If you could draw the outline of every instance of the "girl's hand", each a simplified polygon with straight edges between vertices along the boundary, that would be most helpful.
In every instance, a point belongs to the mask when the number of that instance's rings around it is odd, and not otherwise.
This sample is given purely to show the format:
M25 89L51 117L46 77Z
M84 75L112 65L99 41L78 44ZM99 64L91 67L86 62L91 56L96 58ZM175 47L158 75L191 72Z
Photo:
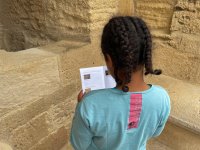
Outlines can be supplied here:
M77 100L78 102L82 102L81 101L86 93L85 92L84 94L82 89L78 95Z

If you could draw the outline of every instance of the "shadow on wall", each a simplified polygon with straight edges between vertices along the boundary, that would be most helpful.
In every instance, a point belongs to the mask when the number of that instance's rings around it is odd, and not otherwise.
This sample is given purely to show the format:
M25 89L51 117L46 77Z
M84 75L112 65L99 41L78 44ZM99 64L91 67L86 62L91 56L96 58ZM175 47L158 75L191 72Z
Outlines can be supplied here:
M79 41L86 42L90 41L89 32L90 34L89 25L89 6L82 0L77 1L65 0L44 1L38 0L33 1L21 0L16 1L8 0L0 0L0 14L2 14L0 17L0 49L5 49L8 51L17 51L26 49L34 47L42 46L48 44L52 42L56 42L62 40L69 39L75 41Z

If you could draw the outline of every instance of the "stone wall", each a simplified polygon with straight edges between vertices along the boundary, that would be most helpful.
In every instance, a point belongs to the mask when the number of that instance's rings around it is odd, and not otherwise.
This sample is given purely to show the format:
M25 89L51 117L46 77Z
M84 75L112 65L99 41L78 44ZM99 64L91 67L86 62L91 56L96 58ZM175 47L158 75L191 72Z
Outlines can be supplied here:
M164 132L157 140L170 148L170 150L188 150L193 149L198 150L200 149L198 141L200 140L200 102L199 104L200 96L200 51L199 46L200 40L199 29L200 19L199 21L200 8L199 10L200 1L180 0L154 0L150 1L146 0L135 0L135 15L142 17L147 23L151 30L153 37L153 56L154 68L163 69L163 75L158 77L157 76L153 77L149 76L146 80L151 83L160 85L167 89L171 98L171 106L172 108L169 121ZM173 140L170 139L174 136Z
M176 4L176 0L150 0L152 1L146 0L137 0L139 1L135 1L135 15L137 15L141 17L147 22L149 26L154 32L157 31L163 33L169 33L170 29L171 19L173 15L174 9L174 5Z
M9 50L17 50L39 45L47 45L41 47L29 49L22 51L13 53L0 50L0 148L1 142L9 144L15 150L58 150L68 142L72 116L73 118L77 94L81 89L79 72L79 68L104 65L103 58L100 49L100 38L103 26L110 17L119 13L124 15L131 14L141 16L149 24L154 40L154 47L153 51L155 68L162 68L164 75L157 77L151 77L147 78L148 82L161 85L169 91L171 98L172 109L170 120L165 131L157 141L161 142L175 150L181 147L181 150L195 149L198 145L199 136L196 132L200 133L199 114L200 107L199 103L200 75L200 61L199 40L199 5L198 1L194 2L175 0L134 0L136 1L122 0L118 1L112 0L94 0L28 1L20 0L13 2L0 0L0 12L4 11L5 15L0 15L0 45ZM166 140L174 136L179 140ZM188 138L182 138L185 133ZM179 146L182 141L183 145ZM132 4L131 8L128 4ZM189 146L193 143L193 147ZM60 41L55 43L50 42Z
M157 0L153 1L139 0L136 7L136 15L140 16L147 22L151 29L154 39L154 54L155 58L154 61L156 67L163 69L165 75L168 75L178 79L188 81L192 83L200 83L199 76L200 78L200 69L199 64L200 64L199 33L199 22L200 24L199 15L200 11L199 6L199 1L195 2L191 2L184 0L180 0L176 1L172 0Z
M62 40L72 39L76 41L90 41L90 34L92 30L99 28L108 20L109 16L114 15L112 10L115 10L118 5L118 1L110 0L112 1L86 0L67 0L37 1L27 1L23 0L15 1L8 0L6 1L0 0L0 11L2 15L0 17L0 48L5 49L8 51L17 51L39 46L45 45L50 43Z
M77 94L81 89L79 74L79 67L96 66L103 65L102 57L95 49L96 45L92 45L85 43L80 43L68 41L62 41L57 43L46 46L13 53L9 52L0 51L0 58L5 59L0 61L0 75L1 79L0 90L1 88L0 97L0 142L7 143L15 150L60 150L68 141L72 118L73 117L77 99ZM65 47L71 47L67 49L67 51ZM90 58L89 56L85 54L90 54Z
M102 27L106 21L118 11L118 1L97 0L83 1L78 1L71 1L72 9L66 7L66 11L60 10L65 7L62 1L48 1L56 6L54 11L49 12L52 17L51 23L44 20L36 19L41 25L36 34L33 30L27 30L27 41L31 42L33 37L45 44L49 41L39 35L44 33L46 38L52 38L56 37L55 41L60 39L60 34L55 35L54 32L61 29L67 33L71 33L71 27L78 33L72 35L75 37L44 46L17 52L12 52L0 51L0 101L0 148L1 142L10 145L15 150L60 150L69 140L69 134L73 115L75 110L77 94L81 89L79 70L82 67L87 67L105 65L102 57L99 44ZM16 14L16 20L20 29L24 30L27 24L27 29L34 27L35 21L25 19L14 10ZM62 26L58 25L54 26L57 13L66 13L65 11L72 12L71 19L68 15ZM28 18L40 15L45 14L47 10L43 10L39 7L47 3L47 1L37 1L38 7L32 9L42 10L40 12L35 11L36 15L27 14ZM19 0L19 5L15 2L9 7L18 7L26 4ZM31 7L35 6L36 2L28 1L27 7ZM81 34L88 36L92 42L86 42ZM73 40L76 39L83 38L83 40ZM25 11L23 6L21 12ZM88 8L82 10L80 7ZM75 18L77 18L77 22L74 22ZM67 26L71 26L69 31ZM13 34L18 31L13 30ZM89 24L86 23L89 19ZM63 36L67 35L71 34L64 34Z
M3 35L4 40L2 41L0 47L9 51L17 51L48 44L49 43L67 39L72 39L80 41L89 41L89 24L90 20L89 9L89 5L88 0L52 0L42 1L38 0L34 1L18 0L20 1L5 0L0 0L0 10L1 14L0 19L0 33L2 26L4 30Z

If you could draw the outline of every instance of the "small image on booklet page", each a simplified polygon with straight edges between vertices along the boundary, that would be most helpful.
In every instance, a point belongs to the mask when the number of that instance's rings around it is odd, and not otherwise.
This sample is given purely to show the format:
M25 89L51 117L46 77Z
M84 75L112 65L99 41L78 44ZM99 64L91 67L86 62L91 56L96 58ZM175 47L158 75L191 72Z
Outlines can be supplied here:
M98 67L86 68L81 68L80 71L82 86L83 92L88 92L92 90L104 89L108 88L112 88L116 86L116 83L114 79L110 74L106 66L102 66Z

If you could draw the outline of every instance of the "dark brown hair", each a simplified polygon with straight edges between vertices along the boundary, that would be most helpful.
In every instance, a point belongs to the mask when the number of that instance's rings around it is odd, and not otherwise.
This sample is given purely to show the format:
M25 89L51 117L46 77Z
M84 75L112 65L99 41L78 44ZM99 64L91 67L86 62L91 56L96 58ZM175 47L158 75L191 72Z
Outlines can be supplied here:
M131 76L133 72L137 71L140 66L144 66L145 68L145 75L151 74L158 75L159 75L163 72L160 70L153 70L152 63L152 40L150 32L146 24L141 18L135 17L125 16L127 17L115 17L110 20L105 26L103 31L101 45L102 51L105 57L105 59L107 59L106 54L109 54L113 62L114 68L114 76L117 83L117 85L123 85L123 90L124 92L128 92L129 90L126 84L130 83L131 79ZM123 70L123 74L125 78L123 82L119 79L118 74L119 70Z

